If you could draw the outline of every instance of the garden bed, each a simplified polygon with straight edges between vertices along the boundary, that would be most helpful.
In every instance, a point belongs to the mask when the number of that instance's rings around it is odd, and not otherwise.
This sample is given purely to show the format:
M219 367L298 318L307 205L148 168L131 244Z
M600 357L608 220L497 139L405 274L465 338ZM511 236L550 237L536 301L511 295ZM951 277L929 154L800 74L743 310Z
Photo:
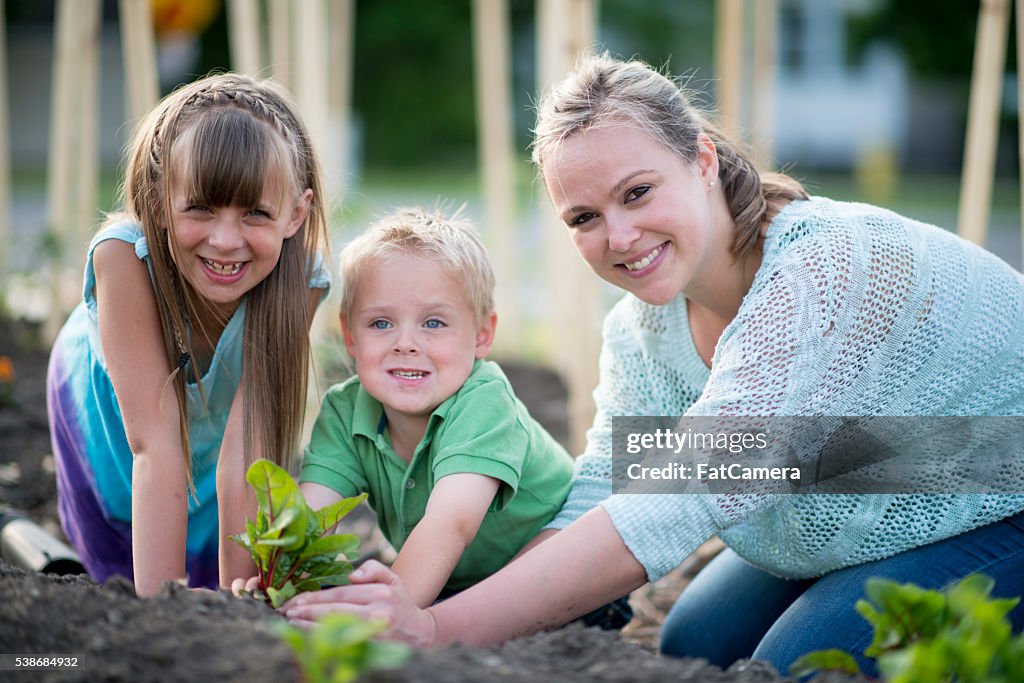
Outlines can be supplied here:
M14 672L0 670L0 681L232 681L280 683L300 680L289 649L272 632L272 624L281 617L262 604L207 591L192 591L168 584L156 598L137 599L128 583L118 578L101 587L85 576L60 577L30 573L0 564L0 655L63 655L80 657L78 669ZM665 580L634 593L632 600L637 616L622 636L576 626L490 648L453 647L416 653L402 669L369 674L367 681L416 681L586 681L590 683L638 681L777 681L775 673L763 663L738 663L725 673L701 661L663 658L652 655L661 619L690 574L698 569L717 548L712 544ZM0 319L0 356L8 356L14 368L13 404L0 406L0 505L20 509L55 536L62 538L56 514L56 498L45 405L46 352L39 350L36 328ZM519 396L554 435L564 441L567 431L564 388L554 374L529 365L504 364ZM365 516L361 535L368 537Z
M290 651L272 632L272 625L282 619L264 604L208 591L192 591L168 583L157 597L137 599L129 583L117 578L100 587L87 578L31 574L0 564L0 642L8 654L44 654L78 657L79 668L0 674L2 680L118 682L158 681L192 683L198 680L249 683L285 683L301 680ZM567 681L611 683L670 681L681 683L768 683L781 680L766 663L739 661L725 672L702 661L658 657L612 633L574 626L488 648L457 646L415 653L401 669L370 672L362 680L384 683L447 683ZM816 682L852 680L834 675L819 675Z

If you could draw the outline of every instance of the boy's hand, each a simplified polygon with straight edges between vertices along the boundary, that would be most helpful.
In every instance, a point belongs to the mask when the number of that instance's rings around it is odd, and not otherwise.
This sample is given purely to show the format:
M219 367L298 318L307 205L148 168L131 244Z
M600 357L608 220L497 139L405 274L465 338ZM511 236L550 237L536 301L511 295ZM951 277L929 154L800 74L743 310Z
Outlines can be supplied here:
M259 577L255 576L248 579L240 578L233 579L230 587L232 594L236 597L241 597L242 592L250 592L254 590L258 587Z

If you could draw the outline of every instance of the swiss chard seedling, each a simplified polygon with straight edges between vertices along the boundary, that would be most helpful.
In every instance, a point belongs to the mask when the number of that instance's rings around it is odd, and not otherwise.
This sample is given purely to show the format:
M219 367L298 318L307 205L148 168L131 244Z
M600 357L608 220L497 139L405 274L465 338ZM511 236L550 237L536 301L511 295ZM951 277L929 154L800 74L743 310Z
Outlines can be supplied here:
M924 589L913 584L902 584L879 578L869 579L866 585L867 600L859 600L854 607L874 628L874 640L864 651L865 656L876 659L878 668L884 680L891 683L1009 683L1024 681L1024 634L1014 634L1008 614L1019 603L1019 598L992 598L994 583L988 576L972 574L941 591ZM841 650L821 650L804 655L790 667L790 675L803 676L822 670L836 670L846 673L859 673L859 666L851 655Z
M249 552L257 567L259 583L255 593L276 608L297 593L345 583L353 567L348 561L358 556L359 538L353 534L330 534L338 522L366 498L366 494L341 500L319 510L312 510L303 497L296 482L284 469L265 459L252 463L245 478L255 492L258 508L255 522L246 519L246 533L230 537Z

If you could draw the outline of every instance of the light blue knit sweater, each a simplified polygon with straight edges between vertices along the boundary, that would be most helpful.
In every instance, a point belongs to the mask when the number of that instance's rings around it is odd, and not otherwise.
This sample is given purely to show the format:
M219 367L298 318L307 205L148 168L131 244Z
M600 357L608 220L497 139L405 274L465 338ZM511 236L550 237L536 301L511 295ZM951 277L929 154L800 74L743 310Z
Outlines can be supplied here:
M682 296L665 306L650 306L627 294L605 319L595 423L584 454L579 458L570 498L550 526L559 529L600 503L652 582L668 572L715 533L741 556L765 570L784 577L811 577L962 533L1024 509L1023 495L800 495L632 494L611 496L611 417L632 415L889 416L938 415L1024 415L1024 277L995 256L940 229L870 206L814 198L790 203L771 223L765 242L763 261L738 313L717 344L710 372L695 351Z

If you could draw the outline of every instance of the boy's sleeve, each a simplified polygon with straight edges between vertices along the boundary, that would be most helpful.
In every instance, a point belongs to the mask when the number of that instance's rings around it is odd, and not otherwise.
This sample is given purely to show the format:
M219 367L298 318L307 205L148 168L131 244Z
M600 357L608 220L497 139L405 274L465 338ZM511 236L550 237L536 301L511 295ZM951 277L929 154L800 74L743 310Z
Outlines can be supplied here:
M493 381L479 384L462 393L444 419L443 432L434 436L445 442L434 455L433 468L435 481L447 475L458 473L474 473L493 477L502 483L491 509L500 510L511 500L517 489L530 444L529 432L520 421L518 405L510 389L502 382Z
M310 482L327 486L344 497L355 496L367 489L367 481L354 447L350 427L352 410L344 410L348 404L338 393L331 391L325 398L311 434L310 441L305 450L300 475L300 482Z

